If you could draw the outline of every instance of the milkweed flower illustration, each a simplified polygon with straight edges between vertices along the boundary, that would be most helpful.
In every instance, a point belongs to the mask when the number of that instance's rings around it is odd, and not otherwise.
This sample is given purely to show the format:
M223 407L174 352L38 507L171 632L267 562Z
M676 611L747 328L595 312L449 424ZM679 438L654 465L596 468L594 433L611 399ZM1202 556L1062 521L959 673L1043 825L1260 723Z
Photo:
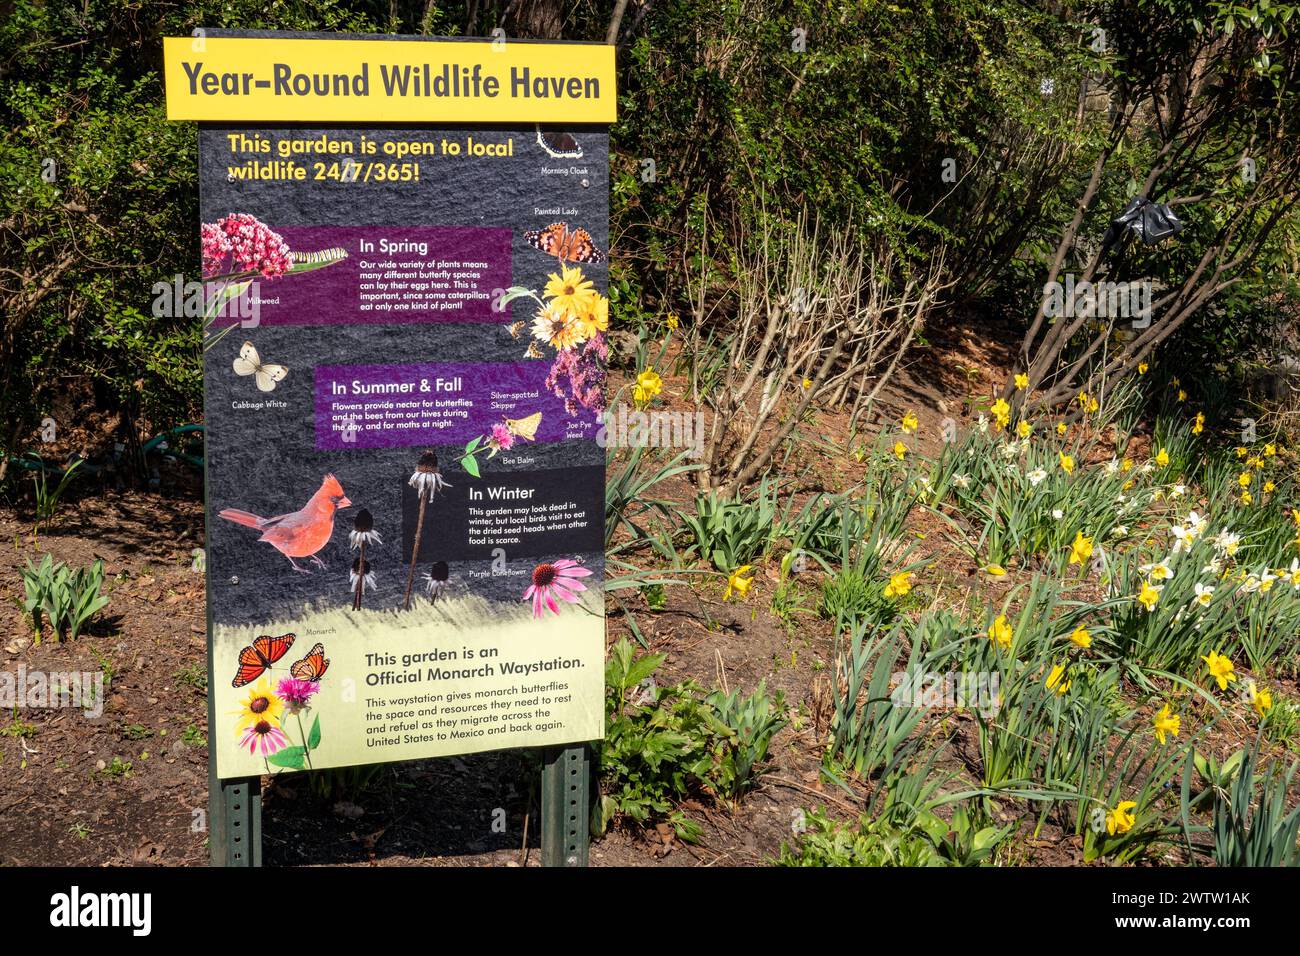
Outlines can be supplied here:
M281 236L256 217L246 213L229 214L213 224L202 224L200 232L203 262L205 275L213 275L221 271L229 256L231 270L239 272L256 272L267 278L275 278L288 272L293 264L293 257L288 245Z
M538 564L533 570L529 587L523 592L522 600L531 600L534 618L542 618L544 607L557 614L559 610L555 598L574 604L580 602L576 592L586 591L586 586L578 579L592 574L591 570L570 559L562 559L554 562Z
M296 716L309 707L311 698L320 691L320 683L289 677L280 679L275 692L283 702L288 713Z

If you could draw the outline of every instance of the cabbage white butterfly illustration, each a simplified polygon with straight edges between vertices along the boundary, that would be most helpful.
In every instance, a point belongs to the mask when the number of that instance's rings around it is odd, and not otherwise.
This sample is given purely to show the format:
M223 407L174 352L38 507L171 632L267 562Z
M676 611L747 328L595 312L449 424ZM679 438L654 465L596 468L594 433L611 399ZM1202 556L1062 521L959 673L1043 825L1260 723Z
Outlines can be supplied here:
M284 379L289 372L285 366L263 363L254 345L249 341L245 341L233 363L233 371L240 376L253 375L257 387L260 391L267 392L274 390L276 384Z

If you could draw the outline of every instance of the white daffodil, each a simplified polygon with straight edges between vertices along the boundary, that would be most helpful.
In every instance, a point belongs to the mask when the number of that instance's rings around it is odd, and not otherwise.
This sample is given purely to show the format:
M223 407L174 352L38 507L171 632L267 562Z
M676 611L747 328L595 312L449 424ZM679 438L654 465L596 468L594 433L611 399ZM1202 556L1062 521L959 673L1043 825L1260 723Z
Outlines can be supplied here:
M1208 519L1201 516L1195 511L1189 513L1184 525L1191 530L1194 536L1198 536L1204 533L1208 526Z
M1027 476L1031 484L1036 487L1040 483L1047 478L1047 472L1040 467L1030 472Z
M1167 560L1141 566L1140 570L1149 577L1152 581L1160 581L1167 580L1172 576L1172 572L1168 564Z
M1171 499L1176 499L1186 495L1186 486L1182 484L1176 484L1169 490L1169 495Z
M1194 589L1196 602L1203 606L1207 606L1211 602L1215 589L1213 586L1208 586L1201 583L1197 582Z
M1224 529L1220 534L1216 536L1213 542L1215 547L1229 556L1234 556L1238 548L1240 541L1240 537Z
M1113 458L1103 466L1103 472L1108 476L1113 476L1117 474L1120 466L1119 461L1115 458Z
M1055 520L1059 521L1063 519L1064 515L1063 509L1053 509L1052 516Z
M953 482L954 486L961 489L965 489L969 488L971 481L970 476L963 474L954 475Z
M1195 535L1191 528L1184 526L1174 526L1170 528L1170 533L1175 539L1173 549L1173 553L1177 554L1184 550L1190 551L1194 543Z

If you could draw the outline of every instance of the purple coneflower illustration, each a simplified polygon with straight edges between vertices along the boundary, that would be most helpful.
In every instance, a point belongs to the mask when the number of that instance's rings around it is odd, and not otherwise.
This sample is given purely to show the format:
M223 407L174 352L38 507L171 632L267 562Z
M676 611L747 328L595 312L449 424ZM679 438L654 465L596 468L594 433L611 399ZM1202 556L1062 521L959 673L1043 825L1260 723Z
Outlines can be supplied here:
M426 450L419 458L416 469L407 483L416 490L418 503L418 514L412 554L404 596L404 609L410 610L410 601L427 504L435 493L450 485L443 479L436 454L430 450Z
M539 564L533 570L530 586L523 592L522 600L532 600L534 618L543 617L543 606L555 613L560 613L555 597L570 603L579 603L576 592L585 591L587 587L577 579L591 575L592 571L571 559L562 559L556 562Z
M239 742L241 748L246 746L251 754L256 754L260 752L261 756L266 757L278 752L288 746L288 739L279 726L267 720L261 720L247 726L244 730Z

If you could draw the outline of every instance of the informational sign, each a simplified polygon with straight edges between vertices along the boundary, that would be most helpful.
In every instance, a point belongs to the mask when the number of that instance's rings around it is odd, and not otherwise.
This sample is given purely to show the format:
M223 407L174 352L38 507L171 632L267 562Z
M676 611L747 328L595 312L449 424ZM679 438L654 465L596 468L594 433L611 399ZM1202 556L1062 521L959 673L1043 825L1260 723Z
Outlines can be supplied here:
M603 736L603 451L596 441L605 403L609 167L606 129L615 102L611 49L599 46L210 34L166 41L169 116L200 120L201 248L206 297L205 390L208 517L208 594L215 722L208 732L221 778L594 740Z

